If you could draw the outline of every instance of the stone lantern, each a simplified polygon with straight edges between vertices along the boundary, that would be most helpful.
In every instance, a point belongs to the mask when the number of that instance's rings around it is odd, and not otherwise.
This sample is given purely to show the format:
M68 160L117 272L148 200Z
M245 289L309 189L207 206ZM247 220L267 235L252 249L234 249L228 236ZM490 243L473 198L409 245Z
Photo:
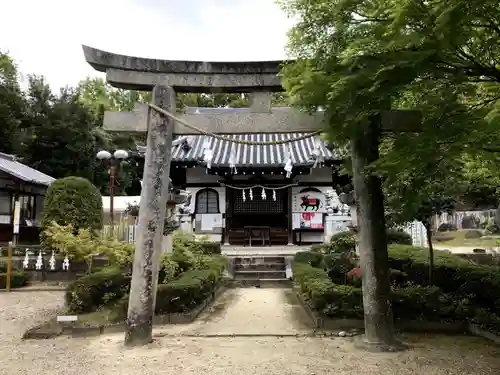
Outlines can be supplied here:
M190 193L186 191L178 189L172 185L172 181L170 179L170 186L166 204L166 211L164 227L163 234L163 242L162 246L163 252L172 252L172 233L180 227L179 215L178 208L179 205L182 205L188 201Z

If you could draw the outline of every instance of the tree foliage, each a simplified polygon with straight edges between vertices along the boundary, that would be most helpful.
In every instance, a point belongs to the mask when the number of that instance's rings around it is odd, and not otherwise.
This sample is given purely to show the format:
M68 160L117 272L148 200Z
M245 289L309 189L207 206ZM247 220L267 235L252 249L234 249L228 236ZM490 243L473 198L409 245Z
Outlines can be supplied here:
M381 149L381 158L373 168L390 186L404 179L417 190L421 189L429 182L453 179L465 194L480 190L492 192L484 186L468 188L471 160L479 153L499 151L500 73L500 8L496 2L467 2L462 0L421 2L417 0L400 1L336 0L281 0L281 6L298 21L290 33L289 50L295 61L286 65L283 70L285 85L297 105L311 111L321 107L325 109L329 137L339 143L344 143L358 131L369 124L370 117L385 108L420 110L423 116L421 132L385 135Z
M55 181L50 185L44 200L44 207L43 211L41 241L43 246L47 248L52 248L53 246L50 242L50 237L43 232L54 222L60 225L70 225L76 233L81 229L88 229L92 232L101 229L103 224L102 205L102 198L97 188L89 181L80 177L66 177Z
M24 118L25 106L25 102L18 83L18 75L17 68L9 55L0 51L0 140L0 152L12 154L20 151L19 137Z
M131 264L134 247L134 244L124 243L119 241L115 238L103 238L96 236L88 229L80 229L75 233L75 228L71 225L60 225L53 221L44 231L47 241L51 243L53 249L75 261L85 261L87 264L87 270L89 274L92 270L93 258L99 255L105 255L110 265L114 265L127 266Z

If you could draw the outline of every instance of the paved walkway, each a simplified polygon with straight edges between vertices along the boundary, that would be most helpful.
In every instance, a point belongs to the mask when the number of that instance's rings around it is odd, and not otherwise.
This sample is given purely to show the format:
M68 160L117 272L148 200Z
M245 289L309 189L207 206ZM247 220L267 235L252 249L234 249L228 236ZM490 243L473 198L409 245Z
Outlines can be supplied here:
M355 349L351 339L341 338L279 337L157 337L154 343L141 348L127 349L123 348L123 333L97 337L72 339L65 337L49 340L37 340L21 341L20 337L27 327L57 310L63 303L63 292L25 292L21 293L0 293L0 375L114 375L156 374L173 375L207 374L212 375L306 375L310 374L367 375L497 375L500 368L500 349L479 338L464 336L452 336L412 335L404 338L411 346L411 350L401 353L366 353ZM203 315L199 321L183 328L213 332L224 323L234 327L229 331L256 332L254 326L262 324L261 318L267 318L269 323L261 328L267 332L294 332L305 328L300 319L295 320L294 303L284 290L256 289L236 289L222 298L219 307ZM281 298L285 306L279 307L274 297ZM246 318L246 323L236 324L237 320ZM170 327L172 333L181 326ZM272 308L264 310L257 306Z

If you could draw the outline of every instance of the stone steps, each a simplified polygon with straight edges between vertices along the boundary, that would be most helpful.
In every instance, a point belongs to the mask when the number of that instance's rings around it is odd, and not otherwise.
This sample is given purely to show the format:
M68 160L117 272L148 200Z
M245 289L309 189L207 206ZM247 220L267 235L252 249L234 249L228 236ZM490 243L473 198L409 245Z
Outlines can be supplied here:
M284 256L269 254L265 256L258 255L252 256L229 256L230 268L230 273L232 274L234 281L247 286L260 286L264 284L273 284L288 281L287 274L287 263Z
M244 271L265 271L276 270L278 271L283 270L285 265L282 263L265 263L261 264L235 264L235 270Z
M278 271L271 270L263 271L254 271L256 270L246 271L236 270L234 273L234 280L251 279L269 279L273 280L280 279L286 279L286 270Z
M293 286L292 280L282 279L257 279L239 280L233 279L228 285L228 287L246 287L269 288L289 288Z

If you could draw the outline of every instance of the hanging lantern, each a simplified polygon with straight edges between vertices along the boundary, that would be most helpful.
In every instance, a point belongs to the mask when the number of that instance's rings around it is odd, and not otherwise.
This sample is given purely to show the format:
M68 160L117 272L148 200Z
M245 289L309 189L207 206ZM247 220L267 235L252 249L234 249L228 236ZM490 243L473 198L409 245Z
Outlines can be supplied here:
M276 195L276 190L273 190L273 194L272 197L275 202L277 200Z
M244 188L242 191L242 199L244 203L246 200L246 196Z
M202 154L204 155L203 158L204 162L206 163L207 169L211 169L211 165L213 157L213 151L210 147L210 139L207 137L206 137L203 144L204 153Z
M237 174L236 163L236 148L235 143L232 143L229 158L229 163L230 173L231 173L235 175Z
M266 195L265 188L263 187L261 192L261 196L262 200L266 200L267 196Z
M253 200L253 192L251 187L249 190L249 196L250 200Z

